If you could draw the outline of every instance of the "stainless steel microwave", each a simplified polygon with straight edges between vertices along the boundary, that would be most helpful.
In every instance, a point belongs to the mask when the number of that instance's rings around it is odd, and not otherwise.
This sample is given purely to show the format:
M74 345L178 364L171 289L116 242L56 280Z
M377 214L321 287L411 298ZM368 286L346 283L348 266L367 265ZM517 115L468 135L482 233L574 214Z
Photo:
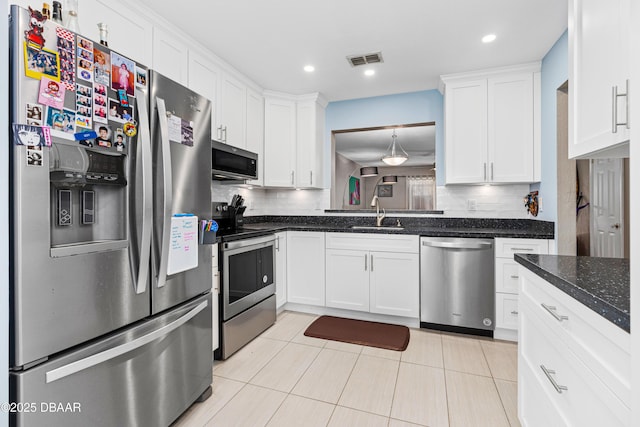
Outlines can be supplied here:
M212 141L212 179L217 180L254 180L258 178L258 171L257 167L258 159L258 154L238 148L216 141Z

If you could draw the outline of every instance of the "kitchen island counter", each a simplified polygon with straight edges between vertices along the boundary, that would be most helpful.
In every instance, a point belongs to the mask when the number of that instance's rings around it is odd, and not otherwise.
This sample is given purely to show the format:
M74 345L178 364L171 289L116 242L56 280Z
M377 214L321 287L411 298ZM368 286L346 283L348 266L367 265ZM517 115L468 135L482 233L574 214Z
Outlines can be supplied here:
M514 258L517 262L565 293L621 328L626 331L630 332L630 284L629 259L587 257L544 255L516 254Z

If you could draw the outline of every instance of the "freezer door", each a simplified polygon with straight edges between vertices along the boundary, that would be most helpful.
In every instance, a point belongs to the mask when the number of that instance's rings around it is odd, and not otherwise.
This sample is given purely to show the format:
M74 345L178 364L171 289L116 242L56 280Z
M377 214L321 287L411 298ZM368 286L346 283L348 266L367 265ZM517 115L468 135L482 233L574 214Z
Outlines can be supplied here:
M24 57L38 53L24 43L30 20L29 11L12 5L10 26L11 80L11 123L26 124L37 119L43 124L52 123L53 147L42 147L40 163L34 162L26 146L12 143L10 148L11 234L12 255L10 260L12 317L11 322L11 367L27 365L126 326L150 315L150 264L152 206L150 142L138 143L137 138L126 137L126 148L120 152L115 146L83 145L73 139L73 132L82 130L73 120L59 123L60 129L49 120L61 116L55 109L38 103L41 80L26 76L25 66L34 66ZM78 78L78 90L88 91L89 97L77 95L73 89L64 95L64 107L72 117L80 107L76 100L98 99L98 90L110 98L117 97L110 86ZM60 33L72 41L58 37L57 25L46 20L43 30L45 45L40 55L61 55L60 40L76 43L79 38L65 30ZM146 96L129 97L136 110L145 111ZM119 184L108 180L116 175L107 172L112 166L117 173ZM123 124L109 121L105 125L114 131ZM100 46L102 54L109 56L109 51ZM86 172L91 161L93 173ZM33 106L38 107L39 115L34 114Z
M168 257L171 240L171 217L176 214L192 214L202 219L211 218L211 102L205 98L154 71L150 71L149 88L154 186L154 228L152 250L153 281L152 288L152 312L157 313L210 290L212 284L211 267L211 245L198 245L198 267L174 274L167 275Z
M120 426L168 426L198 398L210 386L212 379L211 295L207 294L160 316L106 339L25 371L10 374L10 386L16 402L30 405L28 412L13 413L12 425L23 426L105 427Z

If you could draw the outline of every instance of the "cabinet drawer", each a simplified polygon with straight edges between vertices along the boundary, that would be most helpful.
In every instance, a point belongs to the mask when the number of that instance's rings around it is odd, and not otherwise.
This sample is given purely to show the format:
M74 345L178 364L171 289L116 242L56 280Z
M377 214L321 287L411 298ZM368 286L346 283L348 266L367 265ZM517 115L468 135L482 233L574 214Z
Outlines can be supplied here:
M496 327L499 328L518 330L518 318L519 314L518 303L518 297L517 295L501 293L496 293Z
M498 292L518 294L519 290L519 277L518 268L519 264L512 259L504 258L495 258L495 270L496 292Z
M326 247L332 249L341 249L362 250L384 252L394 252L415 253L419 253L419 236L415 235L400 235L378 234L354 233L326 233Z
M536 427L540 426L549 427L565 427L571 424L563 418L563 414L560 412L548 391L545 384L541 382L529 364L520 359L518 362L518 403L519 419L523 427Z
M513 255L517 253L538 254L548 254L548 241L540 239L511 239L495 238L495 256L498 258L508 258L513 259Z
M566 425L585 426L628 426L630 421L630 410L564 343L562 338L554 331L541 327L542 318L530 306L523 307L520 326L521 338L519 345L520 358L519 362L527 366L542 385L545 393L559 410L562 417L568 421ZM522 385L526 388L530 385L526 383Z
M519 269L522 279L522 287L520 295L520 312L527 310L536 314L541 320L541 326L545 329L558 335L560 340L620 398L625 405L630 406L630 380L631 376L630 335L618 327L523 267ZM525 332L520 330L521 338ZM556 319L552 313L561 318Z

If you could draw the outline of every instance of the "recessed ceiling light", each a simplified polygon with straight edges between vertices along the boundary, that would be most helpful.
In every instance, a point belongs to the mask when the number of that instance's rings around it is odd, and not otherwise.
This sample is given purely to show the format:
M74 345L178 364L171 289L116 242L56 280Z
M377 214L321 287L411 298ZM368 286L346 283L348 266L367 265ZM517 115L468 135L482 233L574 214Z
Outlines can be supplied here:
M375 70L371 69L369 69L364 71L365 76L373 76L375 74Z
M484 43L488 43L492 42L496 39L496 35L494 34L487 34L489 35L485 35L482 39L483 44Z
M309 72L309 73L315 71L315 67L311 65L308 65L304 66L304 71Z

